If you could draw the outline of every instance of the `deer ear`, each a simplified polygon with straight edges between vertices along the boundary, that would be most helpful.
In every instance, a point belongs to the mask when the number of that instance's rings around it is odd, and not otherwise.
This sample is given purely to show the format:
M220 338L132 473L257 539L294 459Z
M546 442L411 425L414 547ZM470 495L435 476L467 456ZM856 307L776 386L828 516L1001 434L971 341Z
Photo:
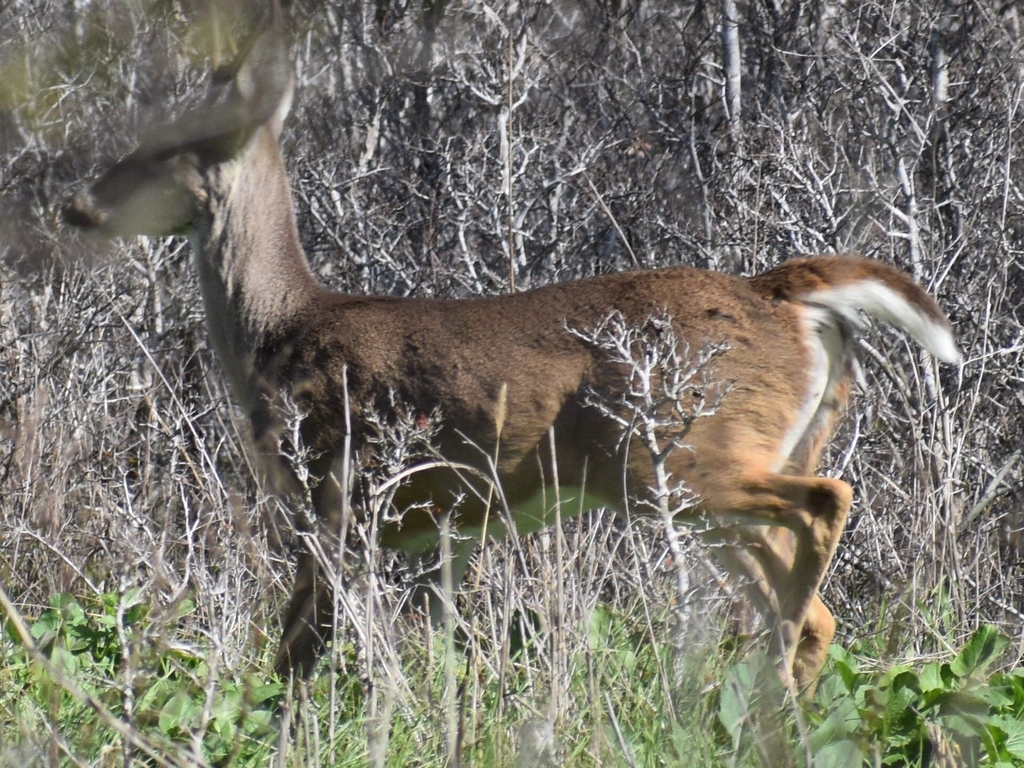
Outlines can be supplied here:
M287 37L282 31L273 28L257 35L243 55L234 78L235 98L245 105L253 128L263 125L270 127L275 137L279 136L285 119L290 109L294 87Z
M139 152L151 157L191 150L207 162L220 162L234 157L259 127L267 126L278 137L290 107L293 89L293 82L287 37L281 30L272 28L255 35L233 64L214 74L210 97L204 105L185 113L173 123L152 130Z

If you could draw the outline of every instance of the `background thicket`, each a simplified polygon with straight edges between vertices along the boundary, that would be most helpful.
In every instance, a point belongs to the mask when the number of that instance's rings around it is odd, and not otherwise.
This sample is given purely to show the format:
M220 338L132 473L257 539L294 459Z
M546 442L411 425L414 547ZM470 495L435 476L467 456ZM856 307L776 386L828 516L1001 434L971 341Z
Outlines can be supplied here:
M870 644L881 665L950 652L981 624L995 625L1019 648L1024 636L1022 508L1024 369L1023 20L1018 6L999 2L572 0L482 3L471 0L320 2L294 2L296 95L283 140L304 246L321 280L343 291L452 297L494 294L620 270L680 263L752 275L797 254L856 252L897 265L918 277L950 314L965 356L964 366L938 366L899 335L878 329L862 340L864 379L822 469L854 485L855 508L824 592L838 619L842 645ZM209 668L266 670L291 565L268 550L260 531L275 506L259 489L243 451L246 429L207 346L197 285L184 240L86 243L59 224L58 207L75 185L129 149L148 125L202 101L211 58L231 56L214 44L231 15L196 0L7 0L0 13L0 583L30 621L60 593L98 600L117 594L148 606L145 633L119 633L118 667L132 669L147 647L193 655ZM629 528L595 513L554 537L490 546L470 576L464 606L500 649L503 629L517 623L538 632L593 638L594 604L632 615L641 604L677 646L694 647L698 634L718 655L720 588L697 548L688 563L670 563L659 531ZM540 652L515 688L499 664L464 676L460 696L496 675L503 683L495 707L513 729L539 701L571 709L559 692L560 656ZM664 617L681 567L696 595L681 624ZM4 742L48 749L39 733L11 733ZM562 575L551 572L553 546L568 551ZM557 581L571 597L554 608L547 602ZM402 580L386 576L372 587L386 591ZM404 712L397 692L384 702Z

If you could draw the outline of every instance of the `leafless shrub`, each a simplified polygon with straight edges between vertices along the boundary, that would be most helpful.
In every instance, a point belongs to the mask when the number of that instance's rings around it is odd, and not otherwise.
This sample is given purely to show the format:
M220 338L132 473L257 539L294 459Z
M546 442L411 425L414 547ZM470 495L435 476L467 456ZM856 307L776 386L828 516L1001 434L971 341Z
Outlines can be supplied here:
M853 484L857 501L825 592L847 641L879 634L894 656L932 652L983 622L994 622L1019 640L1024 634L1022 548L1024 309L1020 11L1014 5L828 2L810 4L737 2L741 119L737 127L726 110L720 5L656 0L642 3L447 3L439 16L412 3L295 3L298 91L285 142L305 246L325 282L352 291L461 296L506 291L512 273L518 288L626 268L679 263L753 273L796 253L856 250L913 271L949 311L968 362L958 372L918 366L903 343L863 341L866 381L825 463ZM112 248L81 243L55 225L58 201L97 164L128 148L149 121L185 107L206 68L200 9L194 4L112 0L41 3L13 0L0 9L0 577L29 618L59 591L115 592L132 585L169 610L185 592L200 606L184 634L223 646L229 658L253 660L278 612L289 567L265 545L264 525L276 505L261 493L242 448L247 438L208 351L186 245L139 241ZM557 669L575 618L598 600L645 602L665 587L665 544L594 512L562 532L483 548L462 600L478 605L474 627L499 648L500 633L538 604L557 547L564 547L564 623L538 657L541 670Z
M671 317L664 314L654 315L639 327L630 323L618 312L612 312L597 328L568 330L603 352L622 370L624 387L614 394L591 392L587 401L620 427L622 442L638 443L649 455L654 471L655 484L649 498L634 499L631 503L647 517L653 512L661 522L674 563L676 575L676 605L684 627L690 624L691 612L690 562L705 560L697 543L691 540L685 553L675 526L677 518L686 516L700 501L686 483L673 477L667 468L666 461L673 452L691 450L685 439L694 420L714 415L731 388L729 383L715 378L714 361L728 346L708 340L696 351L679 336ZM707 520L700 523L705 527L714 525L714 521Z

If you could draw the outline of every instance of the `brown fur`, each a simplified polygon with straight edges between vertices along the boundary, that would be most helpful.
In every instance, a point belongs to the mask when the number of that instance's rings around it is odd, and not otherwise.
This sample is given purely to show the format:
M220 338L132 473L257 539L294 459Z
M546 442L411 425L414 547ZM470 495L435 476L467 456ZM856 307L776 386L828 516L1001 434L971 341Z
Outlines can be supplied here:
M313 504L322 531L338 531L343 504L338 463L347 434L346 401L351 406L351 446L356 456L368 449L362 414L367 407L389 411L391 399L417 414L441 413L437 449L448 461L485 468L481 455L497 456L497 478L512 511L552 482L548 432L553 428L559 479L566 486L582 486L620 509L654 485L650 456L642 450L619 451L620 429L587 401L588 392L621 390L623 373L604 354L566 329L592 329L615 310L634 324L665 312L691 347L724 341L729 347L715 362L715 376L732 386L715 416L694 421L685 442L667 461L674 480L684 480L702 500L688 515L718 524L707 535L724 567L737 577L769 625L782 672L809 686L821 668L836 624L816 593L834 552L851 502L851 488L841 480L811 476L849 390L849 328L835 319L842 343L840 373L811 412L804 406L811 394L812 336L803 295L868 279L888 286L944 327L949 325L933 300L907 276L874 261L829 257L795 260L752 279L681 267L616 274L499 297L462 300L405 299L343 295L316 285L302 252L275 128L279 105L248 102L237 89L230 95L243 117L231 123L213 107L182 120L183 126L219 125L222 133L193 137L181 126L163 132L159 151L139 150L74 199L65 215L72 224L114 235L192 233L213 346L237 397L252 418L255 443L279 494L296 507L304 493L278 447L283 437L279 407L285 393L306 413L301 436L312 456ZM437 513L455 508L454 527L471 528L496 515L483 478L438 467L414 474L395 496L396 508L418 507L380 529L381 544L416 551L438 533ZM329 583L312 553L300 556L295 588L284 614L278 671L308 674L329 636L334 602ZM257 98L272 101L286 98L277 72ZM803 409L809 421L788 453L783 448ZM179 137L179 152L168 146L166 135ZM506 413L500 439L496 427L501 408Z

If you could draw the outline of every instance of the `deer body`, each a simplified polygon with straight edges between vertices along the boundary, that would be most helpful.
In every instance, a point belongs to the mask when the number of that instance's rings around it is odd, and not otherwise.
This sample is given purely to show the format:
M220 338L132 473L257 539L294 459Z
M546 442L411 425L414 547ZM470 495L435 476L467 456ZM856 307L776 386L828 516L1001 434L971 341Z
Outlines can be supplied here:
M853 493L845 482L811 475L846 400L853 362L858 309L901 327L942 360L958 359L948 322L932 298L909 278L889 266L856 258L825 257L790 261L765 274L749 279L683 267L615 274L500 297L445 300L342 295L318 285L302 252L278 137L290 92L281 42L268 33L255 47L231 84L227 111L211 106L181 118L78 195L65 212L69 223L113 235L188 233L193 245L212 344L235 395L252 420L254 442L282 496L294 505L300 496L280 451L282 398L295 402L302 413L301 437L311 456L312 502L322 529L336 532L343 506L338 464L346 439L356 455L367 448L364 409L387 412L393 402L424 415L441 414L436 449L451 464L413 473L395 494L395 507L409 511L380 528L381 544L417 554L437 543L439 515L452 513L453 525L464 533L501 535L509 525L487 492L487 472L468 474L452 467L486 465L482 457L494 457L496 481L518 530L534 530L552 518L551 503L537 503L552 487L556 463L562 494L622 509L656 485L650 455L622 436L622 428L588 401L589 394L622 390L623 371L572 329L594 328L614 311L638 326L660 312L670 317L679 337L695 348L707 343L726 345L715 363L715 377L731 388L712 417L693 420L680 447L665 462L673 481L685 481L700 501L684 515L710 522L706 535L724 567L735 575L769 624L782 671L800 686L810 685L823 664L835 622L817 594L842 530ZM334 596L313 555L301 555L294 593L285 611L278 671L308 674L329 635Z

